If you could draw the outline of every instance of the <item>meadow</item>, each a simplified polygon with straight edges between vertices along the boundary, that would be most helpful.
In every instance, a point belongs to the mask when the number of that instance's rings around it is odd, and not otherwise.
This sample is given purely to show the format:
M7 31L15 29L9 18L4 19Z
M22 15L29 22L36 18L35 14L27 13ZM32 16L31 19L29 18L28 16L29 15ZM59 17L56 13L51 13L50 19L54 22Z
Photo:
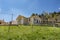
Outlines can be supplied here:
M21 25L23 26L10 26L10 29L9 26L0 26L0 40L60 40L60 28L58 27L52 27L48 26L50 27L46 26L25 26Z

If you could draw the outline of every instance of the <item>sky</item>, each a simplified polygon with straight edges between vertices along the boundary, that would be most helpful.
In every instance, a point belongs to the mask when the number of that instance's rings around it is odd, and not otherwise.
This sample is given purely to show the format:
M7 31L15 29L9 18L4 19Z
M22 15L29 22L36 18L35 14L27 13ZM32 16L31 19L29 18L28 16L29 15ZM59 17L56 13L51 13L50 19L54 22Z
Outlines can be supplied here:
M48 12L52 12L56 11L56 12L60 11L60 0L0 0L0 20L4 20L3 19L8 22L9 21L11 21L12 14L11 16L12 12L13 14L13 20L15 20L19 14L20 15L27 17L31 16L32 13L36 13L40 14L44 11Z

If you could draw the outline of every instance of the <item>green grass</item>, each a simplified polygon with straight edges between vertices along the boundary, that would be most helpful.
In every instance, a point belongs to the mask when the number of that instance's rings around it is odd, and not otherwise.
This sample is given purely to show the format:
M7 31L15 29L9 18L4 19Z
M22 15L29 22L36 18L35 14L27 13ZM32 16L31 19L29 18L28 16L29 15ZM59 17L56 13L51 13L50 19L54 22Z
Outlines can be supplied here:
M9 28L9 26L0 26L0 40L60 40L60 28L54 27L41 26L32 26L34 27L30 26L10 26L10 31ZM8 33L8 29L9 31Z

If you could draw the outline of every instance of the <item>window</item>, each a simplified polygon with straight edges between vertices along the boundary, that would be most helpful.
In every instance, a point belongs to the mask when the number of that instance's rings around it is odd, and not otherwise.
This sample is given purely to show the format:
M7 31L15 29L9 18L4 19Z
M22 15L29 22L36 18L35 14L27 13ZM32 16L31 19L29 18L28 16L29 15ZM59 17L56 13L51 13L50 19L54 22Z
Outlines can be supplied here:
M40 21L39 22L40 24Z
M30 17L29 20L30 22Z
M37 22L38 24L38 19Z

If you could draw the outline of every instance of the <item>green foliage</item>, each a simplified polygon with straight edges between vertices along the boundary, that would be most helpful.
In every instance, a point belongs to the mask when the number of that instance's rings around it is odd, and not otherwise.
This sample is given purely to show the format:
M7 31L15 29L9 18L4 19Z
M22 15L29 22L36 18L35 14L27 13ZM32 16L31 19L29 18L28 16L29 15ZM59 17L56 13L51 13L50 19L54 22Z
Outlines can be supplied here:
M31 17L32 16L37 16L35 15L39 16L38 15L37 13L32 13Z
M42 26L33 26L33 32L32 30L32 26L23 26L19 25L21 26L10 26L10 30L8 33L8 28L9 26L0 26L0 40L60 40L60 28L54 27Z
M31 16L35 16L35 12L34 14L33 12Z

